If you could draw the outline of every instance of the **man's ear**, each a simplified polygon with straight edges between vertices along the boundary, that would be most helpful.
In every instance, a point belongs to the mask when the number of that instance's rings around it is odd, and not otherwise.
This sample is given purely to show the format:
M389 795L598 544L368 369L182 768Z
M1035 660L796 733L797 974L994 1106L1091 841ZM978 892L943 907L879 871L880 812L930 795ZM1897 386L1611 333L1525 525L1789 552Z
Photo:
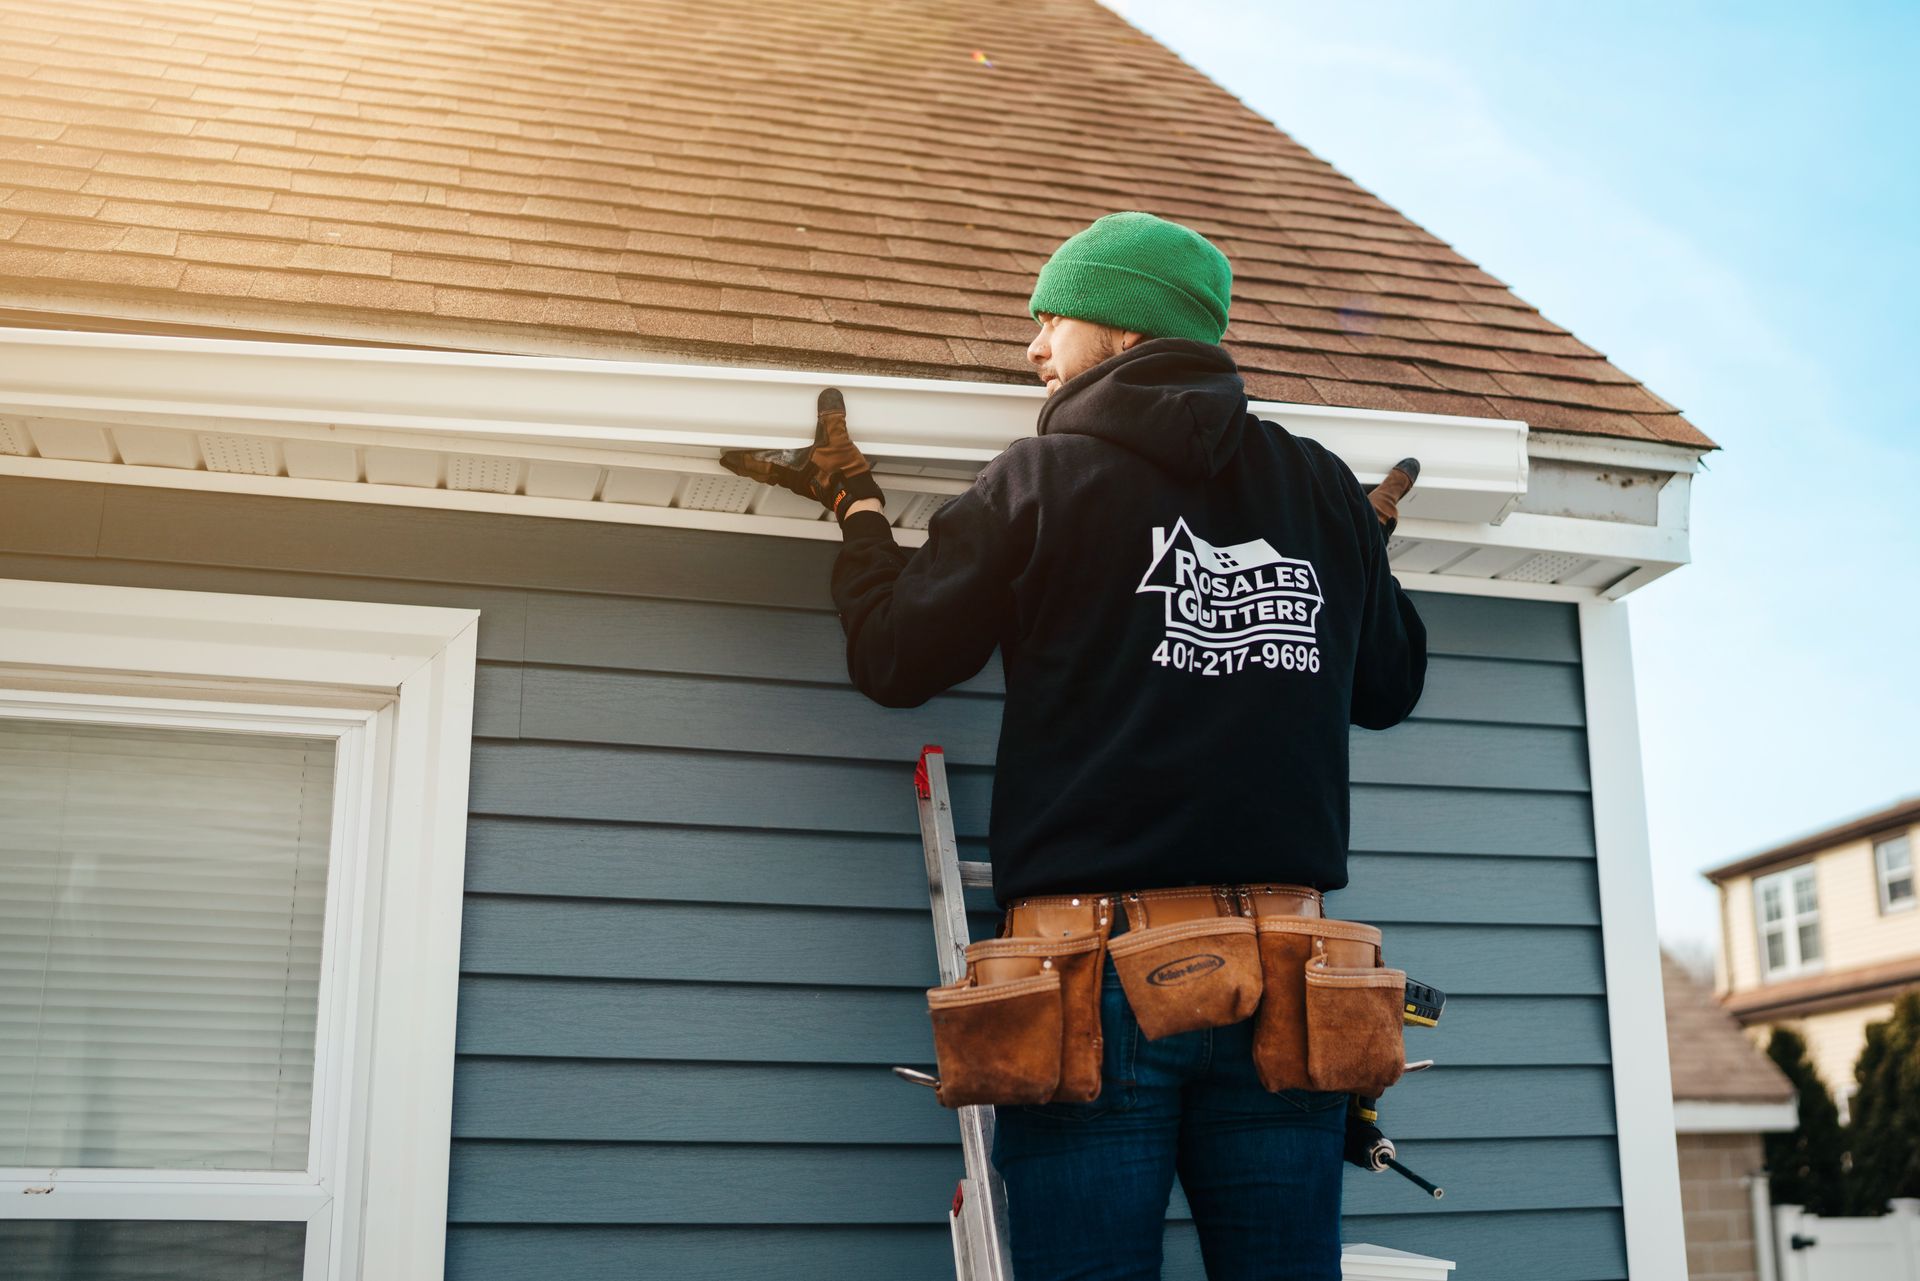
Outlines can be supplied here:
M1130 331L1126 331L1122 333L1121 346L1122 351L1128 350L1144 339L1145 335Z

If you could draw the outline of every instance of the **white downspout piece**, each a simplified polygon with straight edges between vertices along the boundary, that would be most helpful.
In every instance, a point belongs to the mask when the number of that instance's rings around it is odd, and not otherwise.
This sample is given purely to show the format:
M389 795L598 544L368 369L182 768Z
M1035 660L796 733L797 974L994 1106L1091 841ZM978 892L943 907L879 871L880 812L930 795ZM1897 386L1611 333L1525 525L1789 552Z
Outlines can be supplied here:
M1779 1281L1775 1252L1774 1216L1770 1195L1770 1178L1763 1165L1761 1171L1744 1176L1748 1185L1755 1252L1757 1281Z

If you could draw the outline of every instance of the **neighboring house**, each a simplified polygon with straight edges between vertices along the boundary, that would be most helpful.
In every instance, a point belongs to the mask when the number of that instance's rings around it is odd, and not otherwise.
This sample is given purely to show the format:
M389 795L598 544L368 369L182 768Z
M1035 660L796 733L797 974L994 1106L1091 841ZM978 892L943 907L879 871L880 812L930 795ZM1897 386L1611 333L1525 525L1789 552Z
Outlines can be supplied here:
M1783 1072L1752 1044L1717 1002L1709 984L1697 980L1663 950L1662 970L1687 1248L1687 1281L1770 1281L1776 1273L1771 1264L1772 1218L1761 1135L1797 1128L1796 1091Z
M1762 1046L1773 1026L1791 1026L1805 1037L1813 1066L1834 1095L1845 1119L1855 1089L1854 1066L1865 1043L1865 1026L1890 1017L1895 995L1920 981L1920 911L1916 911L1915 845L1920 842L1920 796L1703 872L1719 890L1722 946L1716 962L1716 989L1726 1007Z
M936 977L910 776L922 743L946 745L962 846L982 857L1003 678L998 663L918 710L882 710L850 688L827 580L838 532L815 507L722 470L721 449L805 441L821 385L841 386L905 543L1009 441L1031 433L1042 395L1023 359L1032 277L1056 244L1102 212L1145 207L1214 237L1235 265L1231 349L1262 417L1328 443L1368 482L1406 453L1426 464L1390 550L1431 631L1427 693L1406 725L1353 737L1353 877L1329 910L1385 928L1389 961L1450 992L1445 1018L1408 1047L1439 1062L1391 1091L1383 1115L1406 1163L1447 1189L1436 1201L1394 1175L1347 1170L1344 1239L1451 1260L1474 1281L1679 1277L1685 1256L1624 596L1686 562L1689 481L1711 442L1637 381L1093 0L957 5L487 2L0 0L0 795L14 912L0 917L8 1055L0 1058L0 1249L17 1268L116 1277L114 1259L211 1278L937 1277L949 1270L946 1214L960 1166L954 1117L888 1069L932 1060L923 991ZM1167 1276L1200 1275L1185 1199L1169 1210Z

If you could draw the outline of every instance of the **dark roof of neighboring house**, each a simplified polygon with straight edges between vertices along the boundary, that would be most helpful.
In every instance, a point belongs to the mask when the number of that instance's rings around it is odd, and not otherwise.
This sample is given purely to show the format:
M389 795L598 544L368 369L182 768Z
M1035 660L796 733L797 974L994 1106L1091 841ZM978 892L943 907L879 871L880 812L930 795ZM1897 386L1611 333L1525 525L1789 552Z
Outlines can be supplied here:
M102 312L152 323L209 321L271 334L280 326L361 338L407 333L423 344L552 350L570 343L718 361L1027 382L1028 298L1035 272L1063 238L1105 212L1138 207L1187 223L1216 241L1235 265L1235 299L1227 341L1256 399L1523 419L1540 429L1713 447L1679 412L1463 258L1094 0L984 0L941 6L898 0L643 0L623 7L544 0L168 0L0 0L0 305L34 313Z
M1674 1100L1720 1102L1776 1102L1794 1098L1794 1089L1784 1073L1754 1045L1714 996L1710 987L1696 980L1663 949L1661 956L1670 1069Z
M1905 799L1885 808L1838 823L1788 842L1704 871L1700 874L1716 883L1853 841L1906 827L1920 820L1920 796Z

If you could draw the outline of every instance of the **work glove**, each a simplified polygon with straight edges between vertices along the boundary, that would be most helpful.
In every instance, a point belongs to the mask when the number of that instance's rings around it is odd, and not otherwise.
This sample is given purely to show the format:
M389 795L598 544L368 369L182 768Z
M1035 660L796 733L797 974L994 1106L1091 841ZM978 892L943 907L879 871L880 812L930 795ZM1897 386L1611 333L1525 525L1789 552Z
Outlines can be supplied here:
M731 472L759 482L782 487L819 502L844 523L846 508L855 501L866 498L885 499L871 472L871 465L847 434L845 401L838 389L829 387L818 393L816 433L812 445L793 450L724 451L718 461Z
M1383 527L1386 536L1390 538L1397 525L1398 503L1414 486L1420 471L1420 462L1410 457L1397 462L1380 484L1365 487L1370 503Z

